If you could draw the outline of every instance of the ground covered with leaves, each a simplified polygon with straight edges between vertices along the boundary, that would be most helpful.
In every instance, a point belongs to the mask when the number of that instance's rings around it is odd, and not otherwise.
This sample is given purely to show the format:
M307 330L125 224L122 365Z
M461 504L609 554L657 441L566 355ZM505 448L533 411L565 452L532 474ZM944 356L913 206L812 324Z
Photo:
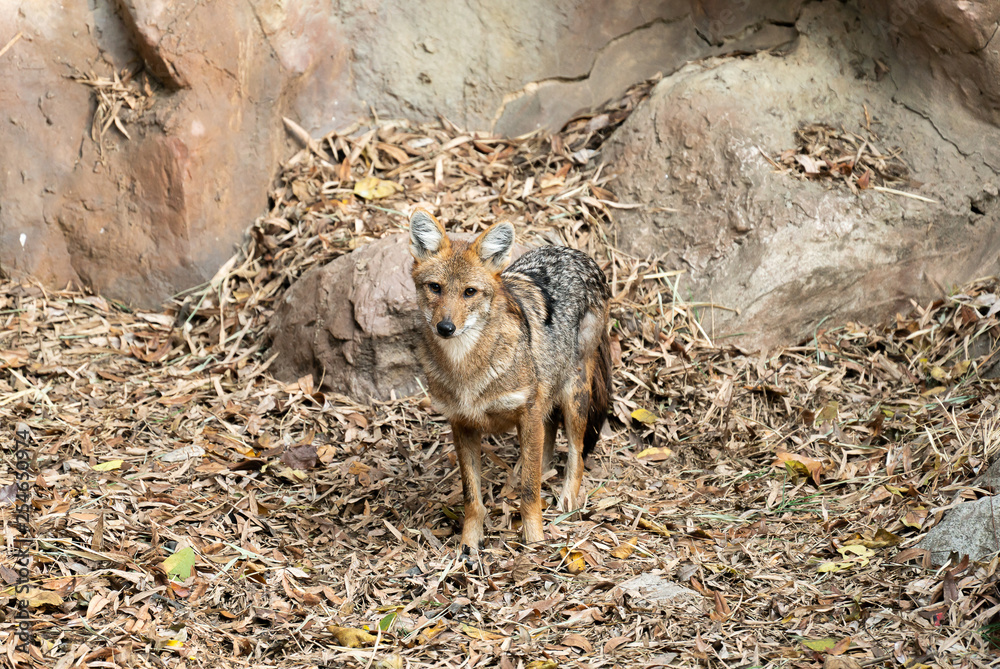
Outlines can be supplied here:
M998 284L988 279L878 326L819 327L810 342L766 355L749 355L708 338L700 326L706 307L676 299L677 271L615 250L614 215L623 206L600 162L600 143L648 89L638 88L603 112L576 119L556 136L511 140L464 133L445 122L431 125L379 122L316 140L289 124L306 148L290 160L272 194L272 212L254 226L246 246L209 283L181 296L163 313L138 312L98 296L9 282L0 285L0 434L6 481L14 480L13 429L21 422L34 434L30 604L37 644L28 657L16 651L11 613L0 625L8 634L2 662L38 667L514 667L987 666L995 659L998 561L933 567L916 543L950 505L985 494L970 484L998 448L996 358ZM283 383L267 373L273 359L262 336L277 301L300 274L373 239L403 230L406 211L421 202L457 230L476 230L506 216L528 243L563 243L589 251L605 267L614 289L615 393L613 414L587 471L588 506L570 517L548 510L545 545L519 544L513 437L487 441L484 477L489 533L478 563L455 559L462 496L448 426L420 397L365 404L317 387L318 378ZM10 486L0 496L8 550L18 535ZM16 575L12 558L0 563L10 612ZM544 486L550 502L562 476L554 471Z

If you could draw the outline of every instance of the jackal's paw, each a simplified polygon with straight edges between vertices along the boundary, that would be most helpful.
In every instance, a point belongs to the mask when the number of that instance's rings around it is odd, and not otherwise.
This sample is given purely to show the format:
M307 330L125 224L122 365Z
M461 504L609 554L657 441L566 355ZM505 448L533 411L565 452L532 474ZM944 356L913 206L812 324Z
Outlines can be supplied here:
M483 547L483 542L477 547L471 547L463 543L460 547L456 557L458 565L463 565L467 568L477 568L480 558L480 551Z
M535 526L530 523L525 523L522 528L525 543L530 544L542 542L546 539L540 522Z
M568 513L582 509L584 504L585 496L578 493L574 494L568 491L564 490L561 494L557 504L558 510L562 513Z

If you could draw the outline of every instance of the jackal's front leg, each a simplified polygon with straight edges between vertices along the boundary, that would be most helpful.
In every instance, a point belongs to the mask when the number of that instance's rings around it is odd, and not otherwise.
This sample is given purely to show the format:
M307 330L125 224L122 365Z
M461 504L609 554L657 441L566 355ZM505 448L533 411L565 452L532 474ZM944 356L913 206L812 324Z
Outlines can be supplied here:
M485 515L485 507L482 501L481 490L481 435L479 431L452 423L453 434L462 481L464 505L464 516L462 536L462 544L476 550L481 547L484 539L483 526Z
M545 444L545 417L536 411L528 411L518 424L518 435L521 451L521 513L524 538L527 543L539 542L544 540L541 499L541 481Z

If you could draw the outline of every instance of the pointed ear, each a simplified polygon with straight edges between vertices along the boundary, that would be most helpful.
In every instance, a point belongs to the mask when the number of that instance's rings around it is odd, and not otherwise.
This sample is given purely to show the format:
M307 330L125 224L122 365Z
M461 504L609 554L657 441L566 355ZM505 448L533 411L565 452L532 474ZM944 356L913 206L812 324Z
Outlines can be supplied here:
M410 252L417 261L422 261L447 250L450 246L450 242L443 227L434 216L422 209L415 209L410 218Z
M472 247L484 264L495 272L500 272L510 263L515 234L513 225L508 222L500 222L493 225L485 231L473 242Z

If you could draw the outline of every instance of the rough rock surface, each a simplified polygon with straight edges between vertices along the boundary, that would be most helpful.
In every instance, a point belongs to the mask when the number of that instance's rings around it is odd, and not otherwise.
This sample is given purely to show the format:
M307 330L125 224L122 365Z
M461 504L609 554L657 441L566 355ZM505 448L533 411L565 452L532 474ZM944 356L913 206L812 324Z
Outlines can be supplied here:
M982 473L978 476L975 482L976 486L983 488L995 494L1000 491L1000 459L997 459Z
M372 0L346 5L315 0L290 3L256 0L244 3L138 0L119 0L113 3L21 3L0 16L1 109L0 142L5 161L0 173L0 272L35 276L48 284L76 283L128 302L151 307L178 290L203 282L228 258L251 222L266 209L266 187L289 149L281 118L288 116L316 135L345 126L375 110L379 115L429 119L442 115L469 128L515 132L560 125L575 111L604 101L658 71L671 72L687 59L735 49L768 48L795 36L789 22L803 0L742 3L740 12L708 0L659 0L651 3L593 0L437 3ZM70 76L79 73L111 78L114 72L149 105L115 112L130 140L114 124L104 129L101 147L90 138L98 98L92 89Z
M412 262L406 236L396 235L366 245L302 276L290 289L277 307L269 335L277 358L272 369L278 378L295 378L311 373L316 382L362 400L372 398L387 399L394 390L398 398L420 392L420 368L414 353L418 334L414 286L409 271Z
M69 3L63 8L45 3L25 3L0 17L0 35L23 34L0 59L5 86L0 87L0 141L5 156L0 181L0 268L10 274L31 274L49 284L78 283L134 303L153 307L172 292L208 279L231 254L247 227L266 205L266 190L285 140L276 109L274 83L282 80L277 61L261 42L246 38L258 29L253 15L233 3L159 3L123 0L117 8L107 3ZM93 89L69 77L77 73L111 77L117 72L137 96L148 100L150 106L134 111L122 106L118 114L130 140L115 126L110 126L99 143L90 137L95 107ZM127 78L141 69L144 61L155 77L147 86Z
M587 109L624 92L629 84L650 78L658 73L671 74L689 61L716 55L741 51L751 52L789 43L797 34L790 25L777 25L778 21L793 19L801 2L795 1L774 4L745 3L743 12L737 13L711 2L693 3L693 10L682 2L637 3L622 12L619 3L576 3L589 7L575 15L579 28L571 25L556 31L557 42L553 49L541 42L534 72L523 74L532 81L523 83L504 103L494 128L501 134L515 136L541 128L556 130L576 112ZM571 44L601 46L567 63L574 67L590 63L585 72L570 69L557 76L538 77L543 72L558 72L564 68L561 55ZM579 40L577 30L595 33L593 40ZM631 26L644 18L642 25Z
M621 199L646 206L618 215L618 244L637 253L666 253L669 264L688 271L680 286L683 297L733 308L705 315L704 323L713 335L738 335L735 341L749 348L765 348L810 337L820 322L885 318L914 297L922 301L973 277L996 273L1000 231L995 153L1000 137L997 127L960 106L947 112L981 150L968 150L939 132L938 118L901 101L893 60L887 76L878 76L876 41L849 5L827 3L806 5L797 25L801 35L791 52L692 64L659 83L649 101L620 128L607 150ZM899 146L919 186L905 188L938 201L938 205L868 190L856 196L840 185L802 180L777 172L761 153L775 155L794 146L793 131L803 123L821 122L851 130L864 126L866 108L886 146Z
M972 118L1000 125L1000 36L997 31L1000 20L1000 1L973 2L954 0L860 0L859 5L867 27L876 35L875 45L884 56L893 63L893 78L899 88L896 99L931 119L943 136L957 143L965 154L990 153L990 164L997 167L1000 147L983 145L978 142L975 123L970 124L968 115L951 113L957 106L967 110Z
M617 586L634 597L651 605L660 606L674 604L690 600L700 600L701 596L696 591L677 584L666 579L661 575L653 573L644 573Z
M343 124L344 115L370 104L381 116L432 119L442 114L463 128L494 129L501 134L516 135L541 127L557 128L575 112L599 104L624 92L630 85L659 73L673 72L688 59L728 52L769 48L787 42L796 35L792 26L803 0L741 2L737 11L719 0L656 0L649 2L590 0L555 0L546 3L518 0L498 3L479 0L463 3L416 3L397 0L371 0L331 11L329 2L310 0L287 5L254 0L254 5L272 45L284 64L302 63L303 80L296 110L304 127L318 134Z
M272 369L278 378L294 379L311 373L316 383L363 401L411 395L420 393L423 373L415 355L419 327L424 323L416 306L414 286L410 274L412 259L407 235L393 235L370 243L325 265L305 273L289 290L277 308L268 334L274 352L278 354ZM527 248L517 244L514 257L521 255Z
M947 511L944 519L931 529L916 547L930 551L932 562L937 565L945 563L953 551L960 557L967 555L971 561L988 559L1000 552L1000 497L992 496L960 504Z
M1000 118L1000 52L995 48L1000 3L950 0L826 3L704 0L508 2L426 3L380 0L341 4L310 0L294 3L118 0L114 3L23 3L0 16L0 110L0 149L0 272L34 276L49 284L81 283L103 294L148 307L213 275L266 204L266 187L290 146L280 118L292 117L315 136L369 114L427 119L443 115L462 126L514 134L540 127L557 127L577 110L601 103L655 72L670 74L690 59L767 49L790 42L805 25L808 43L787 59L777 54L687 69L662 87L661 99L712 84L690 110L711 115L670 122L682 103L672 99L657 132L690 131L692 147L682 147L693 162L703 145L732 154L689 164L707 170L743 151L745 166L702 179L738 205L728 210L687 197L683 215L696 214L671 242L692 262L693 289L714 288L729 277L750 321L768 308L746 280L785 300L840 286L813 266L814 291L785 290L773 263L761 261L755 276L730 248L736 241L794 265L799 258L779 231L783 219L751 220L757 206L738 184L776 186L752 172L766 167L722 135L736 130L783 148L790 139L742 118L756 109L774 109L779 121L796 120L779 97L812 86L811 117L821 108L829 119L858 119L857 104L869 98L886 123L904 124L893 139L904 144L937 135L915 162L937 151L942 155L932 170L922 163L928 193L942 189L930 180L942 174L957 185L941 210L948 219L921 248L909 248L898 264L904 279L887 276L885 291L866 294L886 308L909 295L927 296L936 280L946 286L965 277L989 247L981 243L961 271L950 273L954 243L936 246L944 230L956 233L957 203L968 197L971 212L992 222L996 188L973 192L984 179L981 166L1000 167L1000 148L991 135ZM109 77L115 72L149 104L117 112L127 137L114 124L107 127L100 145L90 138L98 97L91 88L70 77L78 73ZM833 193L825 204L847 217L887 215L888 228L931 220L907 201L884 206L868 195L845 211ZM661 164L633 166L637 192L659 172L680 174L684 163ZM723 222L716 241L690 234L707 211ZM808 218L836 218L817 208L803 210L815 197L788 206ZM848 316L863 295L849 291L844 307L821 315ZM873 253L876 268L900 248L890 240ZM878 84L868 81L877 61L890 64L890 75ZM965 235L989 241L993 230L977 221ZM883 274L860 272L856 264L847 269L858 280L881 281ZM945 256L939 270L922 274L922 260ZM850 24L845 45L824 44L838 39L844 19ZM673 154L683 145L662 137L659 143ZM971 165L950 175L944 169L957 160ZM753 79L760 75L766 96L754 96ZM892 114L878 106L891 104L913 114ZM716 257L718 268L706 269L705 250ZM824 12L835 18L824 24L814 17ZM717 313L717 324L726 329L726 313Z

